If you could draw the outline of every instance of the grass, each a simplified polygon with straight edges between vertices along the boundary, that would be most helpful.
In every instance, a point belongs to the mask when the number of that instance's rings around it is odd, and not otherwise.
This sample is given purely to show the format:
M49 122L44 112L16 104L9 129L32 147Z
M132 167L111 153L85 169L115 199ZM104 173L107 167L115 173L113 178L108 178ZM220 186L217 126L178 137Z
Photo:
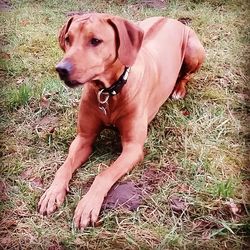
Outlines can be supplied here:
M122 249L245 249L249 243L250 228L249 213L250 198L249 151L249 76L247 72L249 56L248 1L229 0L225 1L212 0L208 1L168 1L165 9L155 9L134 5L134 1L89 1L47 1L14 0L11 8L1 14L1 29L0 33L1 53L0 69L1 89L0 97L1 111L1 168L0 197L2 201L0 208L2 220L0 234L0 248L24 249ZM107 12L136 20L158 15L169 16L176 18L187 17L192 19L191 26L196 30L206 49L207 59L205 64L189 85L188 94L185 100L177 101L169 100L161 109L149 128L149 134L145 147L145 160L124 178L140 183L146 172L153 167L161 178L161 182L155 185L154 190L143 195L143 203L137 211L131 212L119 209L103 213L101 219L101 226L80 232L76 231L72 228L72 216L77 203L85 192L84 184L98 173L104 164L108 164L119 155L117 136L112 132L104 131L96 143L95 150L88 163L76 173L71 183L71 191L61 209L49 218L43 218L35 211L38 199L51 182L56 170L63 162L66 156L68 147L75 135L75 123L81 89L70 90L62 85L54 71L54 66L61 56L56 37L59 28L65 20L65 13L77 10ZM171 205L173 197L186 206L180 213L176 213Z

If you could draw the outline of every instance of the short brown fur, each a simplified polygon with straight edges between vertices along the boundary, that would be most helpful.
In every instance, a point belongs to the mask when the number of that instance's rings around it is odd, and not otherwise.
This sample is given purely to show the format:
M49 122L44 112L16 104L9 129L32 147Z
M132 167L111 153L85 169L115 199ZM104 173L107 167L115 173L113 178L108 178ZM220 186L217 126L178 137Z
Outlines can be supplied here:
M56 173L53 183L43 195L39 202L39 213L44 214L49 214L55 211L64 201L69 182L75 170L85 163L92 151L92 146L97 136L104 126L112 125L118 128L121 136L122 148L122 153L114 163L98 175L87 193L79 202L75 211L74 220L76 227L83 229L87 226L96 222L105 196L115 182L132 169L143 157L143 148L147 135L147 128L149 123L155 116L160 107L172 93L173 98L183 98L186 93L186 84L201 65L205 57L204 49L193 30L176 20L160 17L149 18L136 24L122 18L103 14L94 14L78 15L71 18L62 28L59 37L60 46L65 52L64 58L57 66L67 65L68 74L66 84L72 87L83 84L83 91L80 103L78 121L78 133L70 147L68 156L66 160ZM100 86L109 87L117 80L124 70L125 66L131 66L131 70L126 84L117 96L110 97L106 109L107 115L100 109L97 97ZM101 41L99 45L93 45L95 38Z

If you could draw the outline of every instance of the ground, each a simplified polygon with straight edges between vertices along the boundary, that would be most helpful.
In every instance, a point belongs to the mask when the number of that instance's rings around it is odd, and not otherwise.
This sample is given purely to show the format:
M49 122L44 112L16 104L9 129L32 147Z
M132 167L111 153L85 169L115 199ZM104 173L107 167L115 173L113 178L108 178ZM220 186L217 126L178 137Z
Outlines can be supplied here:
M1 172L0 191L1 205L0 248L19 249L132 249L246 249L250 245L249 196L250 179L249 174L249 80L247 72L249 59L249 5L247 0L212 0L162 1L154 6L154 1L141 1L59 0L15 0L11 1L1 1L0 31L1 55L0 67L1 91L0 97L1 111ZM108 165L116 158L120 150L119 141L116 133L107 131L102 133L95 145L95 150L88 162L74 175L66 202L57 212L48 218L40 216L36 210L39 198L52 181L54 174L66 157L68 146L76 134L75 123L81 89L72 90L62 85L53 68L63 55L57 43L57 31L66 19L66 15L73 11L91 11L106 12L122 16L129 19L138 20L151 16L169 16L175 18L184 18L197 33L205 47L207 59L202 68L189 85L187 98L179 101L168 100L150 126L148 139L145 146L145 159L129 174L120 181L130 181L141 190L142 200L140 206L134 212L122 208L104 211L97 226L81 232L72 227L72 220L74 209L95 175Z

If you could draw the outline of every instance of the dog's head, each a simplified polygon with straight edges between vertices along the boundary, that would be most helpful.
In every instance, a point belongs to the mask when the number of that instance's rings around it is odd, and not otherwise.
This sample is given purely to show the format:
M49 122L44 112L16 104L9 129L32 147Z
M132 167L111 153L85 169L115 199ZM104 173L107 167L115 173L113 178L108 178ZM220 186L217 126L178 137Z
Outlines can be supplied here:
M56 67L56 69L60 77L68 86L73 87L80 85L92 80L97 80L99 75L103 73L109 67L118 60L125 66L132 66L143 41L143 31L133 23L119 17L93 13L94 14L87 14L72 16L61 29L59 35L59 42L60 46L65 53L64 58L60 61Z

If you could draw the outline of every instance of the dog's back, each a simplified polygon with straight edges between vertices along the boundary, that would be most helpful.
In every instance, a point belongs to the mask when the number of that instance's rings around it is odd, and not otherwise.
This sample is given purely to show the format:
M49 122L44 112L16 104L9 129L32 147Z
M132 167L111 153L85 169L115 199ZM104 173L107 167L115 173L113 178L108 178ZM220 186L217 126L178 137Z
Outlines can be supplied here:
M169 96L174 88L182 65L187 45L190 28L186 26L182 23L176 20L168 18L160 17L152 17L140 22L139 25L144 31L144 38L141 50L141 53L149 53L149 59L145 62L158 70L156 73L158 77L157 83L158 87L152 87L151 98L149 99L157 100L158 106L161 106Z
M154 18L149 18L139 23L139 26L144 30L145 34L144 36L143 47L150 51L150 52L157 62L161 72L163 73L162 76L163 79L168 79L168 83L171 82L176 81L179 72L182 64L186 47L187 46L188 36L190 28L186 26L182 23L176 20L168 18L160 17L152 17Z

